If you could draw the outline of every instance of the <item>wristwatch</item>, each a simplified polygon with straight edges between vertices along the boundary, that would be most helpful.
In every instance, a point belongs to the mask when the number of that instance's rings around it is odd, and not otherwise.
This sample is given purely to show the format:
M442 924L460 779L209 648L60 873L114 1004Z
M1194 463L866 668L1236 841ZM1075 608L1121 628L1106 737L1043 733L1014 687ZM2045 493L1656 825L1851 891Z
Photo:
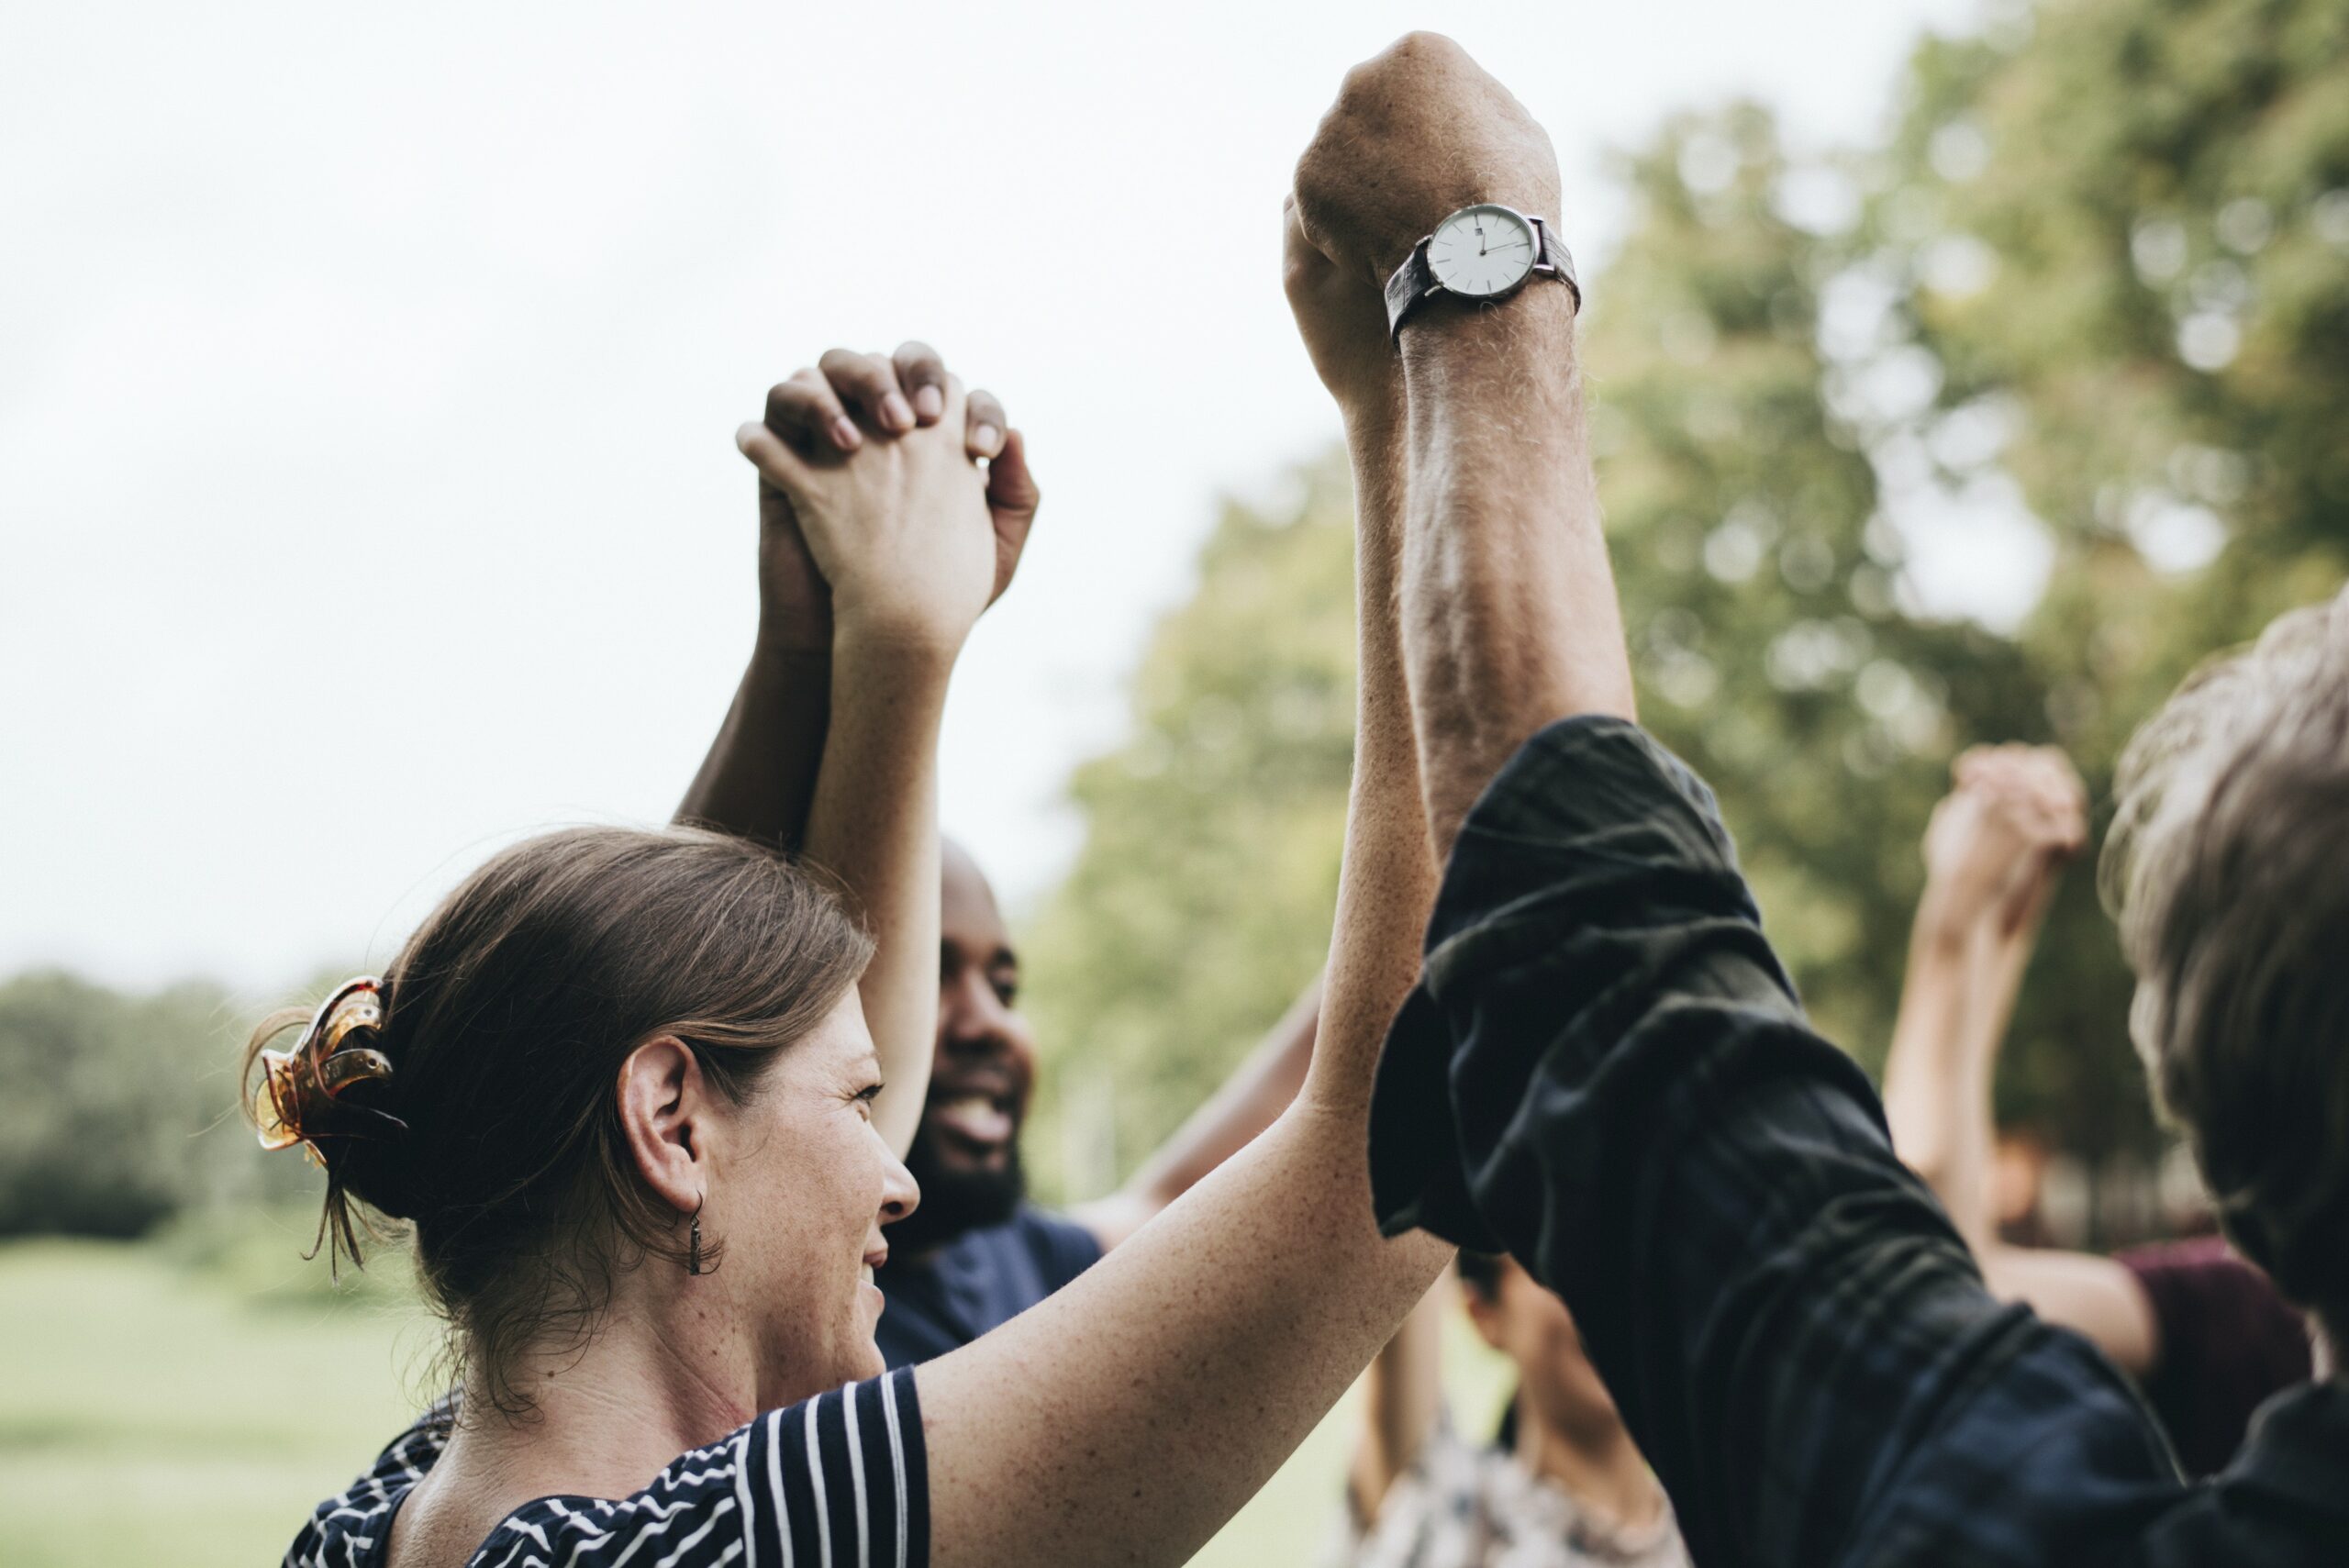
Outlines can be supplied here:
M1535 277L1555 277L1572 289L1578 312L1583 299L1570 251L1553 236L1545 221L1496 203L1464 206L1443 219L1431 235L1420 240L1387 281L1385 291L1392 340L1399 341L1399 332L1410 312L1429 296L1444 292L1469 300L1497 302L1509 297Z

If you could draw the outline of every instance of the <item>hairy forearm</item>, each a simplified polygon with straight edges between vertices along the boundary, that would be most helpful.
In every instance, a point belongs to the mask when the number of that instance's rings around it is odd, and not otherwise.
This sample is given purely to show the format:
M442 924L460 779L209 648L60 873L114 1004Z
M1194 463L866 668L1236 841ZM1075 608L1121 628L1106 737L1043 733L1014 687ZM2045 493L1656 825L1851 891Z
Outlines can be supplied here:
M1485 784L1525 740L1554 719L1583 712L1632 716L1633 699L1620 620L1601 530L1575 342L1574 303L1565 289L1539 286L1497 308L1431 315L1405 329L1402 347L1408 401L1408 506L1401 617L1429 828L1439 853L1445 853Z
M920 1113L935 1047L941 878L937 820L937 742L952 662L951 654L921 648L864 641L844 629L835 648L830 724L807 823L805 858L840 878L877 946L859 987L886 1086L874 1106L874 1121L890 1147L901 1153L909 1146Z
M831 662L829 648L814 651L770 636L764 629L720 729L677 811L676 821L707 826L732 835L796 850L804 838L823 749L830 700Z

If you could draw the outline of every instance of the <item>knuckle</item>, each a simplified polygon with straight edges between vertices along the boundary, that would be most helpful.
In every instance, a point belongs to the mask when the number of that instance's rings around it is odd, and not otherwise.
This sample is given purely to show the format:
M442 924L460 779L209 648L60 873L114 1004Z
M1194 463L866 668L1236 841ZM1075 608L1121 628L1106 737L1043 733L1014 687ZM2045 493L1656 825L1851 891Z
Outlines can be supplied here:
M901 373L922 376L926 379L936 379L943 374L942 359L933 348L920 340L908 339L898 347L894 356L895 361Z

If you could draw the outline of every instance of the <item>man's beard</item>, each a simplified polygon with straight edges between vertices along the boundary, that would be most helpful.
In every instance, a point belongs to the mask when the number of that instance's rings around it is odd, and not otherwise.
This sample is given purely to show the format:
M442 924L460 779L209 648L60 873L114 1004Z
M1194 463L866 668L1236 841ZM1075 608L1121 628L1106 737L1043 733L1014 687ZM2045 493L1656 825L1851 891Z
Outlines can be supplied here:
M1015 1215L1027 1192L1017 1137L1009 1143L1004 1162L998 1167L974 1170L962 1165L948 1166L940 1156L935 1137L926 1126L918 1131L905 1162L918 1186L921 1198L911 1215L887 1227L885 1235L894 1251L918 1252L953 1240L969 1231L1007 1222Z

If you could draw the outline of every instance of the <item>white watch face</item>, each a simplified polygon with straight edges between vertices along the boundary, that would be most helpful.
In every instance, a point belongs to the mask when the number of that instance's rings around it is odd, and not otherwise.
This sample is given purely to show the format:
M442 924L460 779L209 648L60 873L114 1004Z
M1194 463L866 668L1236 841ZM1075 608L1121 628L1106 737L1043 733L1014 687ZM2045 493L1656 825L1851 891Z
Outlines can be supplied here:
M1465 207L1443 220L1431 236L1428 248L1428 262L1436 280L1452 292L1469 296L1490 296L1505 293L1527 278L1535 260L1535 236L1528 219L1512 209L1494 204Z

